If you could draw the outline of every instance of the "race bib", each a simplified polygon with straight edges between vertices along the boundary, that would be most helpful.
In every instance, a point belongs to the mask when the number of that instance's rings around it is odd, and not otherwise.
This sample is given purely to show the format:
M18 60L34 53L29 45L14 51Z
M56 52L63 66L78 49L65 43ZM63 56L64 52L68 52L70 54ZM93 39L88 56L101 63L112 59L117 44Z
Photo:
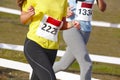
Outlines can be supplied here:
M53 18L46 15L44 15L43 19L41 20L43 21L41 21L36 33L38 36L51 40L56 42L58 39L58 33L63 24L63 22L61 21L57 21L59 20L53 19Z
M93 4L92 3L82 2L78 1L77 3L76 12L76 16L77 14L76 20L78 20L91 21L92 19L92 6Z

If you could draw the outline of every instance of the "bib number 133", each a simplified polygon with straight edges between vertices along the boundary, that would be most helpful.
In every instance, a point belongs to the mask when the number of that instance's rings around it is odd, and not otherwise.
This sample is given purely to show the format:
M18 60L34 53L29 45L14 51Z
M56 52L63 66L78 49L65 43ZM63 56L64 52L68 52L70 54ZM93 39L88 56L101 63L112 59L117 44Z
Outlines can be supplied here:
M92 6L93 4L85 2L82 2L78 1L76 11L77 19L79 20L90 21L92 17Z
M85 15L89 16L92 15L92 10L86 9L81 9L83 8L79 9L79 14Z

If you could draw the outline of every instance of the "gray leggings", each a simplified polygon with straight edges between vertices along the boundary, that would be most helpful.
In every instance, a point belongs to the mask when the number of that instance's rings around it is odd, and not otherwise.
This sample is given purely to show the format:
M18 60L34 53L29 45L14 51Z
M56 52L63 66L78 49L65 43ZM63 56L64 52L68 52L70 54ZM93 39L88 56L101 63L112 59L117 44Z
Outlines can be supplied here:
M64 40L67 45L67 47L66 51L64 55L60 60L61 61L55 62L55 64L53 66L54 72L58 72L58 71L67 69L75 60L76 59L80 67L80 73L81 77L80 80L91 80L91 73L92 67L92 63L87 50L86 45L89 38L90 32L84 32L76 29L76 28L73 28L63 31L63 36Z

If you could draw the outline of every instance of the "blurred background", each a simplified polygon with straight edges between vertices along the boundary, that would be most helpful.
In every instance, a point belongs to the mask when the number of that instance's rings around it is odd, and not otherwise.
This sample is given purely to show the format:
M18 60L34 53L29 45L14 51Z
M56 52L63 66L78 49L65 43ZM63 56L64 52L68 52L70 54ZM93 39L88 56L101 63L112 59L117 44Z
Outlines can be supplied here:
M93 25L92 33L91 33L89 41L87 45L87 47L91 55L92 54L106 56L115 57L120 58L120 28L112 27L108 27L104 26L104 27L99 26L95 26ZM24 40L26 36L26 34L28 30L28 25L22 25L19 20L19 15L10 14L8 13L0 12L0 43L13 44L18 45L22 45L24 44ZM98 21L107 22L113 24L120 24L120 7L119 9L120 4L120 0L105 0L107 4L107 8L105 12L100 12L96 4L94 5L93 10L93 21ZM97 62L93 62L93 77L102 80L120 80L120 65L110 64ZM20 71L2 67L0 67L0 80L28 80L29 74L25 72ZM0 48L0 58L3 58L17 61L27 63L26 59L24 57L23 52L19 51L16 51L5 49ZM13 9L20 10L16 3L16 0L1 0L0 3L0 7L10 8ZM70 68L66 70L66 71L74 73L79 74L79 67L77 62L75 61ZM60 40L61 40L60 46L60 50L65 50L66 46L62 38L62 34L61 36ZM56 61L60 59L60 57L57 57ZM60 32L62 33L62 31Z

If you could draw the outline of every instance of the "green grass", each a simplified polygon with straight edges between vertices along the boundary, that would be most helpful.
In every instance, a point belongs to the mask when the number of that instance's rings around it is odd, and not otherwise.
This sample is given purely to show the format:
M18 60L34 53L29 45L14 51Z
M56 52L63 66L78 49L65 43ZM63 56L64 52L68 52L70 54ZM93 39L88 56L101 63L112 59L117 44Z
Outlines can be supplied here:
M87 46L89 51L91 52L89 53L101 55L111 56L120 57L120 49L119 51L120 45L120 29L114 28L105 28L97 27L93 27L93 31L92 31L90 39Z
M5 7L4 6L8 8L19 9L16 3L17 0L1 0L0 5L1 7Z
M24 34L26 34L28 30L27 26L25 26L21 25L20 21L19 20L19 16L14 15L10 14L8 14L0 13L1 17L0 15L0 23L3 23L1 24L0 25L1 29L0 30L0 34L1 38L0 36L0 42L8 43L15 44L23 44L23 40L24 41L23 39L27 36Z
M120 57L120 49L119 51L120 45L120 29L116 28L109 28L99 27L93 26L93 28L87 47L90 53L93 54L109 56ZM24 44L24 40L26 36L26 34L28 30L28 25L22 25L19 20L19 16L0 12L0 43L4 43L17 44L23 45ZM100 12L95 4L94 9L94 13L93 20L104 21L115 23L120 23L120 14L119 16L120 11L119 4L119 0L114 0L116 1L110 0L106 0L106 1L108 5L107 9L105 13ZM95 77L104 80L119 80L120 78L120 66L118 65L107 64L103 63L93 62L93 77ZM23 54L23 52L0 49L0 58L4 58L13 60L27 63L27 62ZM14 70L7 69L7 70L3 68L0 68L0 80L2 79L1 76L3 74L7 76L12 78L12 80L16 80L20 78L20 77L21 76L23 77L23 75L20 75L21 74L21 72ZM18 7L16 5L16 4L15 0L2 0L0 3L1 6L9 7L14 9L18 9ZM70 67L67 71L70 71L79 73L79 67L77 62L75 61ZM66 45L65 44L61 37L60 49L63 50L65 50ZM28 79L28 75L26 75L26 73L22 73L25 74L24 77L27 77ZM2 80L8 80L6 77ZM24 80L26 79L22 79L20 80ZM4 77L3 75L2 77ZM7 73L4 73L5 72Z
M97 5L94 6L93 15L93 20L104 21L110 22L114 23L120 23L119 20L120 22L120 18L118 17L120 17L119 12L120 12L119 3L120 1L118 0L112 1L114 0L105 0L107 4L107 8L105 12L106 13L100 12L100 11L97 6Z

